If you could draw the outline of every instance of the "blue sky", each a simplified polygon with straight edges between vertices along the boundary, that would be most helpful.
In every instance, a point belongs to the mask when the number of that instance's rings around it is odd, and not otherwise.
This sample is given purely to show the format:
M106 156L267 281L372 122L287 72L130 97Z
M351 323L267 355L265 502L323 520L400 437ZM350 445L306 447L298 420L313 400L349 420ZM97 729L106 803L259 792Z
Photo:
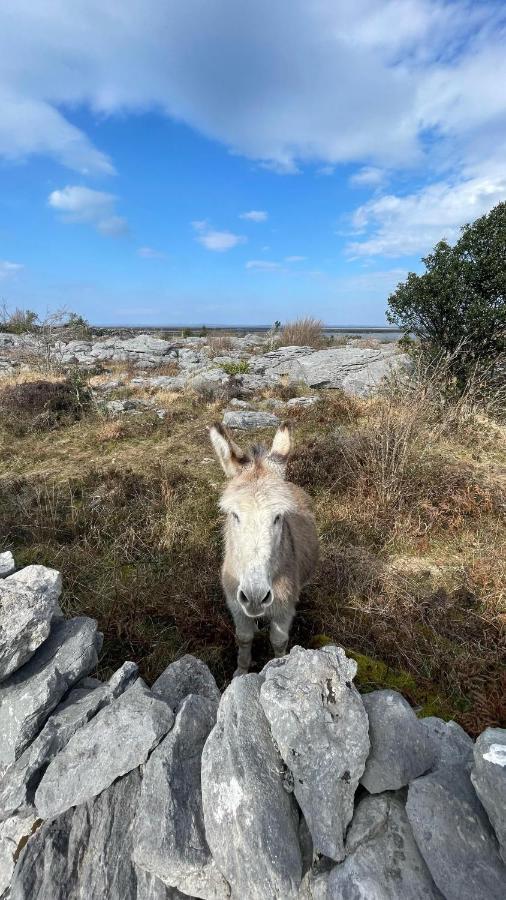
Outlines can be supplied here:
M96 323L265 324L311 313L333 324L382 324L388 293L440 238L456 239L459 228L506 197L506 16L503 4L404 0L312 0L184 0L111 0L107 5L94 0L4 0L0 9L0 297L11 306L28 306L43 314L65 304Z

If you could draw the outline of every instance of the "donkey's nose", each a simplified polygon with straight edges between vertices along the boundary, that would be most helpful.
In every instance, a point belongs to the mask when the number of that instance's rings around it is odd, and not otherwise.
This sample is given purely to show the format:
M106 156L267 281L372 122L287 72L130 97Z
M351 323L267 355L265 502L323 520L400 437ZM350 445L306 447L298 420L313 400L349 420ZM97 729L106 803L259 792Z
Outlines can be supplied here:
M266 589L260 590L248 587L243 587L239 590L238 597L239 601L248 615L255 617L263 614L267 607L271 605L273 601L273 597L271 589Z

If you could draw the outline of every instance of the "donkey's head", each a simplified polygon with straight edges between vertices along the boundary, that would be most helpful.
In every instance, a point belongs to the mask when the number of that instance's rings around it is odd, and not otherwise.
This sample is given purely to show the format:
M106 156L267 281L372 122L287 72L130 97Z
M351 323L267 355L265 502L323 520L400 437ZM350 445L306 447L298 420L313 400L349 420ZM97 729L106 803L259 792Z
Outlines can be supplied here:
M233 567L237 583L237 600L246 615L255 618L265 614L274 599L273 584L278 568L283 539L289 533L286 527L286 516L296 508L292 487L283 480L291 445L290 427L283 425L276 431L270 451L258 446L246 453L233 441L221 425L215 425L210 430L210 437L216 454L229 481L222 494L220 505L226 516L226 534L227 556Z

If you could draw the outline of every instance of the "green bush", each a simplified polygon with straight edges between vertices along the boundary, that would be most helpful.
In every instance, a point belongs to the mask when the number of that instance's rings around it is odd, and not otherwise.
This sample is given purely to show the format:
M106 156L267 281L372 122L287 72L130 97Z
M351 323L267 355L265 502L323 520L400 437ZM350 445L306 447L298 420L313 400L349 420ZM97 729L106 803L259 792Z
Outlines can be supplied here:
M249 364L247 360L239 360L236 362L228 362L220 364L220 368L222 368L225 373L231 376L242 374L247 374L250 369Z
M433 252L423 259L426 270L421 276L410 272L407 278L388 299L387 320L418 338L423 349L446 355L454 376L461 388L476 369L494 368L505 351L506 317L506 201L472 223L464 226L460 237L453 247L444 240L437 244Z

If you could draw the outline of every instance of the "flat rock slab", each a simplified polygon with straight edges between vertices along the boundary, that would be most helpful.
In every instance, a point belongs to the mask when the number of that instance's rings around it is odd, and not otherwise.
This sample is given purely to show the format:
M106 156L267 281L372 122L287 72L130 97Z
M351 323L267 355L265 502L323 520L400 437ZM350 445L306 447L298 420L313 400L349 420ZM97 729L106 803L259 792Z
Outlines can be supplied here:
M274 414L269 412L241 410L225 410L223 417L223 423L226 427L245 430L269 427L277 427L280 422L279 418Z
M140 772L136 770L116 782L93 801L71 810L43 825L30 839L20 855L12 880L10 900L109 900L182 900L181 893L171 891L153 879L141 875L140 880L131 859L134 818L139 796L141 781Z
M276 898L292 900L297 897L302 874L301 855L298 840L298 815L292 795L286 792L283 785L283 762L271 739L269 726L260 703L261 675L250 674L235 679L223 694L219 709L217 722L206 743L202 757L202 792L206 837L216 863L231 886L233 897L260 900Z
M434 758L434 747L430 734L423 726L406 700L398 693L392 690L377 690L362 696L369 720L369 733L371 744L371 749L361 781L370 793L374 794L389 790L396 790L407 785L414 779L428 771L432 766Z
M187 654L169 665L154 683L151 689L153 694L163 700L176 712L183 701L190 693L218 702L221 697L221 693L211 672L206 664L201 660L191 655Z
M66 697L64 701L56 708L42 730L16 761L9 766L0 781L0 820L21 812L25 815L34 812L34 797L44 769L50 761L68 742L71 736L81 727L89 722L98 711L110 703L132 684L138 673L137 666L133 663L127 662L113 675L108 683L95 685L90 678L91 686L86 685L87 679L83 679Z
M496 840L484 810L476 795L466 769L459 765L443 767L435 772L415 780L410 786L406 808L415 839L436 884L447 900L504 900L506 881L506 869L499 856Z
M206 840L201 797L201 753L210 731L214 727L218 705L217 701L191 694L184 700L171 731L154 750L145 766L141 794L134 827L134 861L137 866L158 877L167 885L176 887L185 893L209 900L219 900L230 897L230 889L213 860Z
M107 788L114 781L145 762L151 750L169 730L173 724L174 716L167 704L153 696L140 679L115 701L97 714L92 720L73 735L66 746L50 763L35 794L35 805L40 817L44 819L58 815L71 807L87 802Z
M348 346L340 348L326 349L297 356L296 362L300 378L311 387L330 388L338 388L358 396L366 396L374 391L386 375L393 371L397 371L407 367L409 360L406 354L399 354L395 347L379 347L375 349L359 348ZM297 373L292 369L292 375Z
M387 898L391 900L440 900L443 896L436 886L415 841L406 813L404 803L392 794L366 797L358 804L346 841L346 858L343 863L334 867L328 877L325 900L342 900L349 897L355 900L371 900L375 898Z
M79 617L67 621L59 620L55 622L47 639L38 649L32 658L0 685L0 733L3 739L0 745L0 764L8 765L20 756L39 731L52 711L70 687L96 667L103 636L97 632L97 622L86 617Z
M499 843L501 857L506 864L506 729L494 728L488 728L478 737L474 749L474 764L471 774L471 780L492 825Z
M473 741L457 722L451 721L447 722L437 717L426 717L420 719L420 723L427 733L432 741L434 754L431 770L434 771L441 767L458 763L465 764L473 760Z
M352 682L357 670L356 661L347 658L343 649L329 645L321 650L305 650L295 646L289 655L264 668L265 680L260 693L261 704L280 753L293 778L293 790L306 820L316 851L336 860L344 858L344 835L353 815L354 797L369 752L368 721L362 700Z
M56 607L56 600L50 591L35 590L6 578L0 582L0 681L3 681L31 658L35 652L48 637Z
M13 555L11 551L5 551L0 553L0 578L4 578L14 572L16 567Z

